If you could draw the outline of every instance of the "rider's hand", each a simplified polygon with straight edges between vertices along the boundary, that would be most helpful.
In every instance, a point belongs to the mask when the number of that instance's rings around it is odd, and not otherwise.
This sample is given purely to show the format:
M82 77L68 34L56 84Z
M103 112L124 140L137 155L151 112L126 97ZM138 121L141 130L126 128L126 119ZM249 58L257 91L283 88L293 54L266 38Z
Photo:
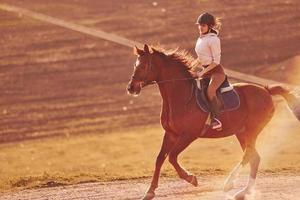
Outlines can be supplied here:
M197 75L200 79L204 74L204 72L203 74L204 70L200 71L199 72L198 70Z

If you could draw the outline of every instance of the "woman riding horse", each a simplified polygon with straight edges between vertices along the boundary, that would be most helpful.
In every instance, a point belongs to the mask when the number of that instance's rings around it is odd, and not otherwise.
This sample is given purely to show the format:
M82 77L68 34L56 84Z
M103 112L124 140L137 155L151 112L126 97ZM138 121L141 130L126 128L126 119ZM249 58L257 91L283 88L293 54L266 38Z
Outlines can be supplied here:
M197 54L198 58L202 65L203 70L198 74L199 78L209 78L210 82L207 91L207 96L211 113L210 115L211 121L210 125L212 129L221 130L222 128L222 124L218 117L219 111L216 93L217 90L224 81L226 77L225 73L222 66L220 65L221 55L221 49L220 40L218 36L218 32L220 28L221 24L219 20L212 15L206 12L199 16L197 22L200 35L196 43L195 50Z
M229 175L224 186L224 190L227 191L233 188L233 184L241 167L250 164L249 180L246 186L234 195L234 199L243 199L254 187L260 162L260 156L256 148L256 141L259 134L271 119L274 113L275 107L272 95L280 95L284 97L293 113L300 122L300 103L296 96L288 89L279 85L275 86L263 86L254 84L242 83L233 84L234 89L238 94L240 98L240 106L235 110L222 112L219 117L223 121L222 130L215 134L216 130L210 129L205 132L205 134L201 134L206 124L207 117L207 113L200 109L196 101L195 88L195 75L192 70L194 58L185 52L175 51L170 52L157 48L152 48L145 44L143 50L134 46L134 52L137 57L132 76L128 84L127 89L128 93L135 95L140 94L142 88L154 82L157 83L162 98L161 123L164 130L164 136L160 151L156 159L155 167L150 186L143 199L150 200L155 197L155 191L158 185L161 168L164 162L167 157L179 176L179 177L195 186L198 186L197 177L186 170L178 161L178 156L194 141L198 138L220 138L235 135L244 151L244 155L241 160ZM204 72L216 71L222 68L213 65L218 65L218 61L213 60ZM211 84L215 89L221 81L219 80L215 83L213 78ZM216 36L210 36L215 38L214 40L218 40ZM205 152L199 152L200 155Z

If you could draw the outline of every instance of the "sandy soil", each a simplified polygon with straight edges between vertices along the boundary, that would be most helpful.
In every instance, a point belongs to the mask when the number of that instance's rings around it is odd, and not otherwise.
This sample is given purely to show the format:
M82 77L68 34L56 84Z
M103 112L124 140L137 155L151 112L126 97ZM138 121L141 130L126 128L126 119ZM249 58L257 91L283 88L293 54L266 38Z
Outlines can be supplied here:
M3 200L9 200L38 199L42 200L51 199L81 199L122 200L120 199L134 200L141 199L148 186L150 179L139 179L137 180L108 182L100 183L88 183L69 186L48 188L44 188L32 190L26 190L11 194L3 195L0 199ZM233 190L227 193L223 193L221 189L225 177L212 177L198 178L199 183L200 183L198 187L194 187L181 180L173 178L162 178L160 185L156 192L156 199L173 200L173 199L192 200L200 199L211 200L219 200L228 198L245 185L247 178L243 176L241 176ZM255 192L246 198L249 200L251 199L260 200L290 200L297 199L300 194L300 188L298 187L300 183L300 176L291 174L287 175L277 175L260 175L258 179Z
M143 92L144 98L134 99L125 95L125 87L130 76L135 58L130 49L65 29L10 13L0 11L0 46L0 89L1 93L0 106L0 143L19 140L60 135L95 133L103 133L114 129L159 123L160 98L156 87L146 88ZM279 66L277 74L272 70L262 74L260 65L278 63L300 54L298 45L300 40L299 1L250 1L243 4L239 1L158 1L158 5L154 6L152 1L129 0L123 3L115 0L109 1L97 1L92 0L76 1L63 0L59 1L48 1L29 0L25 2L17 0L1 0L8 3L91 27L119 34L141 42L154 43L159 42L168 47L180 46L192 52L197 34L193 22L197 15L204 10L209 10L224 18L222 37L223 60L226 67L283 81L289 81L288 77L283 75L288 66ZM135 180L103 183L91 183L72 186L28 190L3 196L0 199L139 199L148 186L149 180ZM164 179L157 193L157 199L218 199L224 198L219 186L223 183L223 177L211 177L200 180L200 187L194 188L183 182L176 179ZM300 177L291 175L263 176L259 179L256 199L272 200L276 199L297 199L299 192ZM296 77L298 73L288 74Z

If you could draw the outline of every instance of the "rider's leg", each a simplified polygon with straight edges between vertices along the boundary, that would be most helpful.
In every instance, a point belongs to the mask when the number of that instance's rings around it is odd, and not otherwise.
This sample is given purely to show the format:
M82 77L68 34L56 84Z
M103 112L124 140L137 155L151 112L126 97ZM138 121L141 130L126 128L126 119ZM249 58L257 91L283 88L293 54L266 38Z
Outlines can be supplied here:
M224 81L226 77L225 74L219 73L215 73L213 74L212 74L211 78L207 91L207 96L209 101L211 114L211 125L213 129L221 129L222 125L218 118L219 111L219 107L217 101L216 92L217 90Z

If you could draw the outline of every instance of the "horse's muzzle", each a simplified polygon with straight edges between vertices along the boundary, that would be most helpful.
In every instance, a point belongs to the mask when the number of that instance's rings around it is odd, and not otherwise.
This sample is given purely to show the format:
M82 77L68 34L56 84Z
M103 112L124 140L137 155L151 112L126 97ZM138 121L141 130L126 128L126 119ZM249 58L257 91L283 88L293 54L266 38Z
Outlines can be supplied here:
M128 84L127 89L128 94L134 95L138 95L140 93L141 89L141 84L139 83L135 83L134 81L130 81Z

